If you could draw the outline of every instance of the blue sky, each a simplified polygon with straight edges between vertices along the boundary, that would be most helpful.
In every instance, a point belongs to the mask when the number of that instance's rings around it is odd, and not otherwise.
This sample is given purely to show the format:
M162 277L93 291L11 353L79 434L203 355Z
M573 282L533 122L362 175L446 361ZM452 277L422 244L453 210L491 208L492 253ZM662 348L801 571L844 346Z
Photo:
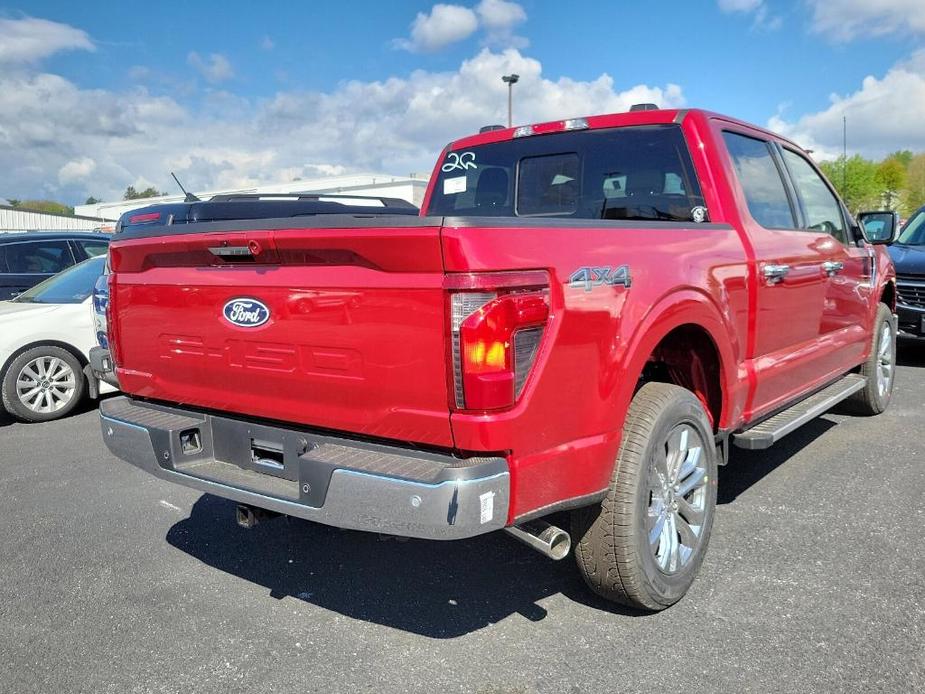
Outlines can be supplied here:
M436 5L427 2L275 3L111 3L31 2L11 5L0 2L0 145L0 197L56 197L73 203L90 194L111 197L130 184L168 186L171 167L198 188L239 185L360 170L401 174L428 169L443 143L501 118L507 105L500 74L518 70L524 78L515 88L515 120L526 121L621 109L635 98L717 110L781 130L825 156L840 146L842 114L848 116L851 150L876 155L901 147L925 149L918 114L925 105L925 0L710 0L663 2L600 1L480 0Z

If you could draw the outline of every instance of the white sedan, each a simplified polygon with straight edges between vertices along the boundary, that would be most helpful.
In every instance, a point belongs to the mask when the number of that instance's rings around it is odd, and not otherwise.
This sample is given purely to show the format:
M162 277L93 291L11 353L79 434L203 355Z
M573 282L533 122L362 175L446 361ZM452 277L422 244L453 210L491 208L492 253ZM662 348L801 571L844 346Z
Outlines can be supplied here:
M21 420L33 422L47 421L64 416L76 407L85 396L114 391L112 387L104 383L98 384L86 367L90 348L96 345L91 301L94 284L104 270L105 257L96 257L74 266L46 280L9 301L0 301L0 391L3 406L9 414Z

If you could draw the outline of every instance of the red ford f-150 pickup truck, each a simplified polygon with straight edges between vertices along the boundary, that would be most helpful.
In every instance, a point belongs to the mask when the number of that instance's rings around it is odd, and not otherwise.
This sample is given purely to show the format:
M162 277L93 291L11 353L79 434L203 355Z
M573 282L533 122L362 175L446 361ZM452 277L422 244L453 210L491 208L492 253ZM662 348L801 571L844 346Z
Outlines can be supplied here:
M463 538L504 529L555 559L568 555L573 538L578 567L594 592L649 611L666 608L685 594L704 558L716 505L717 465L725 463L731 444L760 450L842 400L860 414L878 414L889 404L894 378L894 271L882 245L893 235L893 217L875 212L879 237L869 238L800 147L766 130L700 110L642 110L481 132L448 145L437 162L420 216L331 205L311 215L268 202L269 219L254 219L255 200L210 202L182 223L156 209L124 220L110 247L108 347L124 395L101 403L102 436L112 453L161 478L236 501L242 524L276 512L341 527L438 540ZM553 527L542 517L571 510L570 528Z

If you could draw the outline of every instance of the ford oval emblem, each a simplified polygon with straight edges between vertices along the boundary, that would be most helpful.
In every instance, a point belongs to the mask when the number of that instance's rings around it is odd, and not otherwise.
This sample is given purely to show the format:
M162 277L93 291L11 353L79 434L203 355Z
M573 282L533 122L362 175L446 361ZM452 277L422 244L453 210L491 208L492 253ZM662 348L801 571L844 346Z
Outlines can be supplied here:
M226 302L223 308L223 314L226 320L239 327L250 328L261 326L269 320L270 312L267 306L260 301L252 298L235 298Z

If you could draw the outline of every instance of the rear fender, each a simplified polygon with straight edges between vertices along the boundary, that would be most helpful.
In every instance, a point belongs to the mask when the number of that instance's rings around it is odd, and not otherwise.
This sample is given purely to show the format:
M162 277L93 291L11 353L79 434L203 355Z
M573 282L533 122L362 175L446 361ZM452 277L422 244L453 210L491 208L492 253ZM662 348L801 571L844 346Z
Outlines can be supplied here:
M708 334L719 355L722 397L721 415L714 424L720 429L725 429L741 418L748 386L747 375L738 357L741 352L732 322L726 319L712 300L705 294L692 289L683 289L665 296L651 308L626 341L621 368L610 371L620 373L621 382L616 390L614 406L616 412L625 413L628 409L647 363L662 340L675 329L688 325L699 327Z

